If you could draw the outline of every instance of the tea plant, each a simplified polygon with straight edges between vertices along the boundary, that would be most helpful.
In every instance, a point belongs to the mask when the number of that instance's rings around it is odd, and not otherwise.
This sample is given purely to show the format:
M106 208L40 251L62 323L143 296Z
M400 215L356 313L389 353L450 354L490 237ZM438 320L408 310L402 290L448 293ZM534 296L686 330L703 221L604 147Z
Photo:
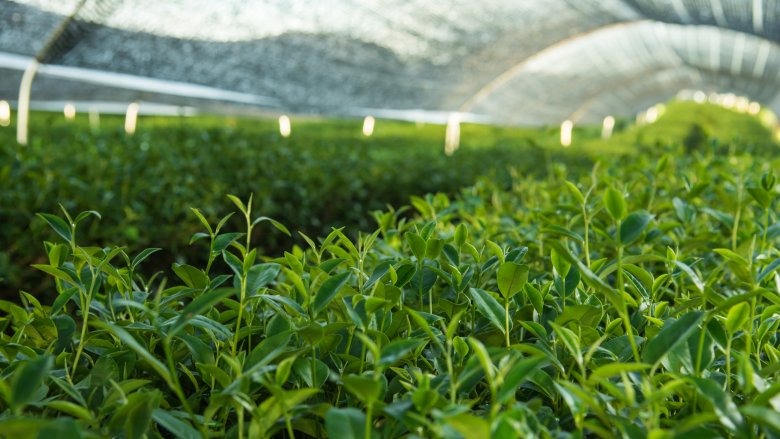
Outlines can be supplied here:
M301 234L304 243L276 258L265 256L255 246L270 235L290 233L283 224L257 214L251 198L230 197L242 225L235 230L229 214L215 223L193 209L202 230L192 235L191 246L204 254L202 267L177 262L170 273L145 277L139 268L156 258L155 248L133 253L119 247L93 247L83 242L78 231L99 219L96 213L41 215L60 241L46 243L47 262L35 266L55 279L56 299L46 304L22 291L19 304L1 301L0 378L0 434L12 437L317 437L354 438L437 437L447 438L588 437L668 438L707 437L769 438L780 437L780 262L776 180L771 171L749 153L726 154L714 146L688 155L646 156L628 166L613 160L582 174L558 167L545 179L517 176L508 191L486 179L452 197L441 194L412 198L413 217L404 209L375 212L378 230L351 238L345 229L334 229L320 240Z

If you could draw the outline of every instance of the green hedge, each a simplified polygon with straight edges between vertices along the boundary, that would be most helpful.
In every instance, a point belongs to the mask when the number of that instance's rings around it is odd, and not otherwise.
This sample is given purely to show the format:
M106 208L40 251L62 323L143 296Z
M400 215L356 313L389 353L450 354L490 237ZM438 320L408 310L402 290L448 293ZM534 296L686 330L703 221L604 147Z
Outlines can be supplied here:
M35 212L59 212L58 203L71 211L100 210L103 220L80 231L83 238L97 244L120 244L132 251L149 246L160 246L167 250L157 268L168 267L173 260L203 262L178 237L193 233L199 226L189 207L200 206L207 218L212 219L227 206L224 194L235 194L244 198L253 193L257 210L311 236L319 236L334 227L348 226L350 230L364 230L374 227L369 211L406 203L411 195L433 192L454 193L485 175L504 186L508 185L510 172L542 175L550 164L550 149L542 145L555 140L555 131L514 130L464 125L464 146L451 158L443 154L443 126L380 122L374 137L362 138L357 121L310 121L296 124L291 139L280 139L273 122L248 120L151 118L141 119L139 131L130 138L123 133L121 119L104 117L102 129L93 134L84 120L66 123L57 115L35 115L30 146L16 146L12 128L0 129L0 277L7 298L20 288L41 290L29 265L43 257L41 224L33 220ZM271 235L262 238L258 244L267 251L279 251L293 243L290 239ZM589 166L591 160L587 154L559 152L559 160Z
M631 161L606 159L595 170L559 165L546 179L517 174L507 187L486 179L452 197L441 194L412 198L414 217L402 217L392 210L377 214L379 230L353 238L338 230L274 258L256 248L269 236L284 236L284 226L252 221L266 212L232 197L237 225L203 220L191 249L204 254L204 264L176 264L163 278L139 275L140 269L160 256L152 250L127 252L111 245L99 249L79 231L104 226L89 213L72 218L44 214L36 222L49 225L46 259L36 268L56 279L55 301L22 294L22 303L0 302L0 433L15 437L170 437L459 438L706 437L770 438L779 435L780 317L777 182L771 172L780 162L750 147L730 148L711 143L687 156L683 146L648 150ZM191 232L183 227L166 238L186 242ZM259 239L251 228L264 228Z

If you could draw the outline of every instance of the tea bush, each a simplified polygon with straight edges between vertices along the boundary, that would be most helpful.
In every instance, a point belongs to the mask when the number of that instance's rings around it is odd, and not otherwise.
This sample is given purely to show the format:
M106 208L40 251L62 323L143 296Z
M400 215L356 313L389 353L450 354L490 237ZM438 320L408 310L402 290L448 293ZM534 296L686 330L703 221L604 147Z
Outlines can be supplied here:
M39 262L45 230L34 218L36 212L56 212L59 202L72 211L96 209L106 218L99 227L92 223L80 229L80 236L93 243L122 245L135 252L149 246L166 248L152 267L158 269L177 262L202 263L204 259L176 237L193 234L199 224L189 213L189 206L199 206L211 221L226 207L224 193L254 194L260 211L312 236L320 236L334 227L348 226L350 230L365 230L373 226L368 211L406 203L409 196L435 192L456 193L460 188L474 183L479 176L488 176L507 186L510 169L537 174L544 173L547 150L540 139L555 139L555 133L464 126L464 145L453 158L443 155L443 128L383 122L372 139L361 138L357 122L313 122L298 124L292 138L282 140L271 122L240 121L232 128L208 119L182 120L179 125L175 119L143 120L136 135L128 138L122 130L122 120L103 117L103 127L93 134L84 122L65 122L52 115L37 115L30 146L18 147L12 129L0 129L0 256L0 298L15 297L20 288L42 292L48 285L28 269L30 264ZM289 238L272 236L260 243L265 251L279 253L293 244ZM579 153L563 154L557 160L590 167L592 156Z
M229 197L236 211L215 222L193 209L201 229L190 239L192 248L203 253L203 265L175 264L167 275L142 276L140 268L158 258L157 248L133 252L114 246L95 247L81 237L83 228L112 227L95 212L42 214L38 220L51 228L46 261L34 266L55 279L56 299L44 303L22 291L20 304L1 302L3 331L0 346L0 433L10 437L309 437L356 438L435 437L449 438L586 437L668 438L711 437L765 438L780 437L780 286L775 168L778 161L744 147L725 151L713 144L687 155L675 148L639 155L630 163L610 159L588 171L558 166L545 178L517 175L507 188L485 179L453 196L442 194L411 198L413 218L397 210L376 211L377 231L351 238L340 228L273 258L256 249L264 240L289 233L283 224L266 217L254 198ZM175 235L186 243L188 230Z

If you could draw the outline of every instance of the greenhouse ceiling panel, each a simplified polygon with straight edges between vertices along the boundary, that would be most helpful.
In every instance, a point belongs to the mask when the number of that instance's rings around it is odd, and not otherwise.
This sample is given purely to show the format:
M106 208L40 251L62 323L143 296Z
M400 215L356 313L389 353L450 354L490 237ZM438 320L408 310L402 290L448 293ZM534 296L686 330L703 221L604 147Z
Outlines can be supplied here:
M0 99L15 99L24 67L35 57L44 63L33 87L32 100L141 100L172 104L239 108L334 115L382 114L401 118L440 119L458 111L464 120L517 125L545 125L566 120L594 123L609 115L628 116L686 90L735 93L780 110L776 84L780 75L780 0L487 0L483 1L367 0L167 0L0 0ZM69 15L73 20L61 27Z

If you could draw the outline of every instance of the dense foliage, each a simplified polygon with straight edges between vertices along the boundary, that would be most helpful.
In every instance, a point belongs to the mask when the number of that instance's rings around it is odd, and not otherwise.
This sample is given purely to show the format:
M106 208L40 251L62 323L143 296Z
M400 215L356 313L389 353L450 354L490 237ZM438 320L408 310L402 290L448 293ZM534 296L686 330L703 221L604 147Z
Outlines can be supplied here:
M264 240L289 233L283 225L267 217L259 199L228 197L236 207L233 217L210 222L196 209L190 213L201 225L190 243L205 256L203 265L174 264L166 279L138 274L159 255L154 249L129 253L115 246L93 247L80 231L104 226L95 212L39 216L52 229L47 260L35 267L56 279L56 300L44 303L22 292L22 305L4 302L0 348L0 432L13 438L61 436L180 437L486 438L549 437L707 438L716 437L780 437L780 287L777 209L778 184L770 171L779 164L766 151L711 143L686 155L683 146L643 151L630 162L609 159L588 171L557 164L547 178L515 175L507 188L485 179L454 197L441 194L412 198L412 219L393 209L376 213L377 231L351 238L341 228L272 259L256 250ZM173 233L184 243L189 231Z
M333 227L347 226L350 231L372 228L369 211L408 203L409 196L435 192L455 193L481 176L490 176L499 184L508 185L510 169L539 175L544 172L547 149L534 143L555 140L555 133L464 126L464 144L454 158L443 154L443 127L382 122L372 138L361 136L359 122L349 121L297 123L292 138L281 139L273 122L237 121L234 128L210 119L143 119L135 136L124 135L121 119L104 118L102 128L93 133L83 121L67 122L56 116L37 115L31 145L22 148L15 143L13 129L0 129L0 264L0 298L15 297L20 287L37 292L48 286L28 268L42 256L41 241L46 237L43 225L32 220L36 212L56 212L60 203L72 211L99 209L104 219L99 226L91 223L80 229L80 236L90 243L122 245L135 252L149 246L165 248L151 268L162 269L175 261L197 263L206 261L199 253L191 251L180 237L191 235L199 226L188 207L199 205L208 219L214 219L228 206L224 193L254 194L258 210L312 236L324 235ZM265 251L280 253L294 242L288 238L272 236L260 243ZM558 160L588 165L591 156L579 153L559 154Z

